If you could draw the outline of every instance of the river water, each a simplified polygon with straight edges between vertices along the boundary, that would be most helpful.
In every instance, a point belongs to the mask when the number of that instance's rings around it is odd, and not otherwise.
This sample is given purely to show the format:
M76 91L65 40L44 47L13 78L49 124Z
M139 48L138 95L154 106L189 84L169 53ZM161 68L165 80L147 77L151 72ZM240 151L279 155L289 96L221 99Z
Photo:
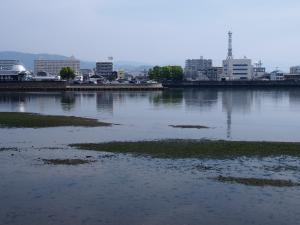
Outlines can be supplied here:
M300 224L300 187L279 188L273 187L259 187L220 183L212 179L219 175L291 180L300 183L299 157L242 158L221 160L203 159L156 159L126 155L74 150L66 145L73 143L133 140L182 139L203 139L290 141L300 142L300 89L266 89L264 90L194 89L145 92L128 92L6 93L0 93L0 111L11 112L32 112L50 115L68 115L95 118L101 121L119 124L111 127L87 128L70 127L33 129L0 129L0 148L14 148L0 150L0 224L26 225L43 224L132 224L192 224ZM87 155L97 162L79 166L63 166L45 165L40 159L86 158ZM211 129L175 129L168 125L203 125ZM198 168L210 168L204 170Z

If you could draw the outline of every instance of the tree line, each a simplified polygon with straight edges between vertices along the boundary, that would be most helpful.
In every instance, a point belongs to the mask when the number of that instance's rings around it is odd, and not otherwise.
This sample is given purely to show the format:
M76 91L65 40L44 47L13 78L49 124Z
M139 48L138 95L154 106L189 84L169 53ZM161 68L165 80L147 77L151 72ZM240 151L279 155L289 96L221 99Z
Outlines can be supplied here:
M183 78L184 73L182 67L180 66L167 66L159 67L161 66L156 66L154 67L148 71L148 75L151 80L155 80L159 81L164 80L182 80Z

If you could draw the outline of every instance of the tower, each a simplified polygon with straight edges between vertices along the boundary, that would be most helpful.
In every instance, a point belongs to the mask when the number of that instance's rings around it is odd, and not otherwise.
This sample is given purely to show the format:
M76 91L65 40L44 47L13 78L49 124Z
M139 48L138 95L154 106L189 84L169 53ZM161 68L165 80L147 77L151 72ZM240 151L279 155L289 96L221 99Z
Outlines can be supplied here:
M232 33L230 30L228 33L228 52L227 59L232 59L233 58L232 43Z

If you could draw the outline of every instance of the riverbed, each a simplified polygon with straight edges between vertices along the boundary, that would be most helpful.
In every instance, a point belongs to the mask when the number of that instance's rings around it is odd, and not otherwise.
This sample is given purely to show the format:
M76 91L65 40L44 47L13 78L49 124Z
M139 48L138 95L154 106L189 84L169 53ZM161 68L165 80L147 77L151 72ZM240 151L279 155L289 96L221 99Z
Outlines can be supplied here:
M109 127L68 127L32 129L28 128L0 128L0 224L24 225L41 224L134 224L191 224L276 224L297 224L300 218L300 190L299 186L287 187L263 186L248 185L232 182L220 182L217 177L234 177L289 180L296 183L300 182L299 156L249 157L241 157L220 159L198 158L173 159L79 150L67 145L75 143L98 143L114 141L131 141L173 139L203 139L218 140L299 142L300 138L298 118L300 110L300 90L296 89L241 90L215 89L188 89L146 92L86 92L0 93L0 112L26 112L53 115L75 116L90 118L116 125ZM52 159L73 159L88 160L89 163L77 165L59 165L44 163ZM185 129L175 128L169 125L185 125L192 128ZM207 127L207 129L193 129L193 127Z

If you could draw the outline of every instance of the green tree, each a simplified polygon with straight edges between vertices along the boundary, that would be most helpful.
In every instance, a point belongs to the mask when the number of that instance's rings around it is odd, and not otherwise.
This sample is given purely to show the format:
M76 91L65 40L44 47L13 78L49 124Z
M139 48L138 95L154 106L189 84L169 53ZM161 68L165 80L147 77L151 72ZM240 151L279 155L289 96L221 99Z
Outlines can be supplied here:
M75 73L73 69L69 67L65 67L61 69L60 74L60 75L63 80L71 80L75 78Z
M171 69L171 75L170 75L172 79L178 80L182 80L183 78L184 71L183 70L181 66L171 66L170 71Z
M166 66L162 67L158 66L156 66L154 67L148 71L149 78L153 80L157 80L160 81L168 79L175 80L182 80L183 78L183 70L181 66Z

